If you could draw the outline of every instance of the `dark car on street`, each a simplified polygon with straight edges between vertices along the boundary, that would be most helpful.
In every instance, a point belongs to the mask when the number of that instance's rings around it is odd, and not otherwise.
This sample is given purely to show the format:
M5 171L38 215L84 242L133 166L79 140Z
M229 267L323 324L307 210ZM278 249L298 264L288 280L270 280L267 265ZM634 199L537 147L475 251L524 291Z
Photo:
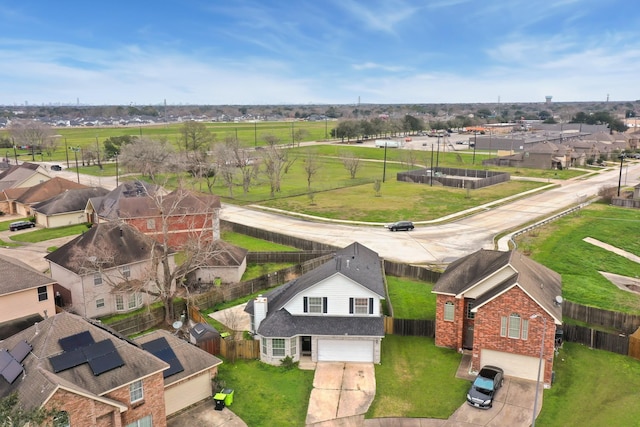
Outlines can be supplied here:
M51 165L50 169L53 171L62 171L62 167L59 165Z
M35 223L30 221L18 221L16 222L12 222L9 227L10 231L14 231L29 228L35 227Z
M389 229L391 231L399 231L403 230L407 231L415 229L414 228L414 224L410 221L399 221L386 225L385 227Z
M502 387L504 380L504 374L502 369L494 366L486 365L480 370L469 391L467 394L467 402L473 406L482 409L488 409L492 407L495 395L498 389Z

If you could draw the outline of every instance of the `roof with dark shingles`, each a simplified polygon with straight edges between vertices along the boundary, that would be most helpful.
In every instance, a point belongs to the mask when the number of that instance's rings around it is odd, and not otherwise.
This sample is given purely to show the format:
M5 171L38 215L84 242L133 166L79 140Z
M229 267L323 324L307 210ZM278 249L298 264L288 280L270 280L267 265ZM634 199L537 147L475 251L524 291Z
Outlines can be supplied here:
M385 298L384 280L381 265L381 261L377 253L357 242L355 242L345 248L337 250L333 259L305 274L265 294L268 301L268 312L272 313L282 308L291 298L321 281L336 274L341 274L379 295L381 298ZM253 299L247 303L245 311L253 314Z
M88 188L69 189L49 199L33 205L32 209L37 212L47 215L52 215L73 212L84 211L88 200L93 197L99 197L107 194L109 190L99 187Z
M102 268L112 268L117 266L150 260L152 247L160 252L155 240L147 236L128 224L112 222L95 225L78 237L45 256L46 259L79 275L84 269L84 257L90 254L95 254L97 250L106 255Z
M160 209L158 203L153 198L143 197L122 198L119 203L119 210L118 214L119 218L129 218L152 217L158 216L161 214L160 210L169 215L184 215L206 213L210 213L221 208L219 196L212 195L200 194L184 190L176 190L162 197Z
M558 321L562 322L562 309L555 301L556 296L561 296L562 290L562 283L561 276L554 271L534 261L517 251L506 252L482 249L457 260L450 264L434 286L432 292L450 295L459 295L463 294L490 275L501 269L509 266L514 270L514 274L506 278L499 284L476 299L476 307L491 299L510 286L515 285L519 286L528 294L542 307Z
M24 188L8 189L5 191L8 197L12 197L18 202L24 204L28 204L40 202L47 200L64 192L71 189L83 189L88 187L84 185L60 177L56 177L40 183L26 189L26 192Z
M88 322L83 318L66 312L62 312L8 338L0 344L0 347L11 350L18 342L25 340L34 347L22 362L25 373L12 384L0 379L0 399L16 391L22 405L27 410L41 406L59 386L64 386L96 397L151 374L167 369L169 365L130 342ZM88 330L95 342L111 340L124 362L123 366L108 371L96 376L87 363L54 374L49 358L63 352L59 340Z
M329 316L293 316L286 309L282 309L268 316L261 322L258 330L258 334L265 337L291 337L297 335L322 335L373 336L384 336L384 320L381 316L372 317L368 316L358 317L351 316L347 317Z
M103 197L97 198L92 198L91 201L98 215L103 218L110 219L118 219L121 200L129 198L146 198L157 191L159 187L153 184L150 184L139 180L120 183L120 185Z
M232 267L241 265L247 257L248 250L242 248L221 240L217 240L212 243L213 247L213 254L206 262L206 266L217 267Z
M15 165L8 169L0 173L0 190L4 190L15 186L24 181L36 173L40 165L32 163L25 162L19 165ZM48 177L47 173L43 171L43 175Z

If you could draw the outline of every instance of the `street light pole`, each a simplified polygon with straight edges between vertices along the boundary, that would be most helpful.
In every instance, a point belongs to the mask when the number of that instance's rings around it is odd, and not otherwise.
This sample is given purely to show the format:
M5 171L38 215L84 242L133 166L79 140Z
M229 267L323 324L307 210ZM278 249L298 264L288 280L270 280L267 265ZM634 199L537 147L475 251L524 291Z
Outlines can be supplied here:
M67 170L69 167L69 158L68 153L67 138L65 138L65 150L66 158Z
M385 182L386 172L386 168L387 150L387 140L385 140L384 153L383 172L382 182L384 183Z
M474 131L474 144L473 157L472 164L475 165L475 159L477 143L477 131Z
M439 165L439 157L440 139L440 135L438 135L437 140L437 145L436 162L436 169L438 169Z
M533 409L532 422L531 427L535 427L537 407L539 393L540 379L543 359L544 355L544 348L546 329L546 318L538 314L533 314L530 319L542 318L543 322L543 326L542 339L540 350L538 371L537 376L536 389Z
M619 157L620 157L620 162L619 181L617 193L618 198L620 195L621 186L622 170L624 160L625 156L623 152Z

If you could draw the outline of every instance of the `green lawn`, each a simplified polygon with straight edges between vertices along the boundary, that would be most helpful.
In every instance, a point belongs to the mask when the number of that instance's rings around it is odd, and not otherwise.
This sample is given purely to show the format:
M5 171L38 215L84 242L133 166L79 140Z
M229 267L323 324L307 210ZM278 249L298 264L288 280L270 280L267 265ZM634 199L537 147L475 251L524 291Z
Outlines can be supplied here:
M517 239L518 248L531 256L535 260L561 274L563 282L563 297L571 301L608 310L640 314L640 295L620 290L601 275L598 271L603 271L636 278L640 271L640 266L636 263L616 254L583 241L584 237L592 237L640 256L640 240L638 236L640 221L637 210L620 208L598 203L562 218L522 236Z
M77 224L79 225L74 225L52 228L44 228L35 230L35 231L18 234L11 237L11 240L18 242L36 243L62 237L78 235L87 230L87 226L84 224Z
M389 298L394 310L394 317L404 319L428 319L435 320L436 302L435 294L431 293L433 285L432 283L416 281L410 279L391 276L387 276Z
M223 231L220 236L224 241L243 248L253 252L293 252L300 251L296 248L287 246L256 238L239 233L228 231Z
M301 370L296 368L288 370L281 367L271 366L255 360L238 360L234 363L223 363L219 368L218 378L224 382L226 387L234 389L234 401L230 409L240 417L250 427L292 426L304 426L309 399L313 384L314 371Z
M638 391L640 387L640 361L624 356L604 351L596 350L574 343L565 343L554 364L555 382L551 389L544 391L544 400L542 410L536 424L542 426L562 427L579 426L638 426L640 418L640 407L637 403Z
M386 335L382 342L381 364L375 366L376 384L376 396L365 418L398 417L423 418L434 418L447 419L465 400L465 396L469 386L469 381L455 378L455 374L461 360L461 355L453 350L436 347L433 339L421 337L405 337L393 335Z

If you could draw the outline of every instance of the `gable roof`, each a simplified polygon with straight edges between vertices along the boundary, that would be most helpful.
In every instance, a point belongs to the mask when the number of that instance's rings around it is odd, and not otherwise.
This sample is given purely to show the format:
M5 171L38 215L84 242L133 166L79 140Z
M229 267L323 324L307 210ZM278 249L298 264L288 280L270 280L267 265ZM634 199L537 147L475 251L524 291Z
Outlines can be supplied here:
M345 276L375 293L382 298L385 298L384 278L382 273L381 262L378 254L372 250L354 241L351 245L336 251L334 258L311 271L265 294L268 302L268 313L273 313L281 308L292 298L299 293L336 274L340 274ZM249 300L245 309L249 313L253 314L253 300Z
M84 274L83 265L86 257L95 256L97 250L105 254L104 260L100 260L102 267L106 269L128 264L150 260L152 250L162 251L155 240L147 236L128 224L113 222L94 224L92 228L82 234L53 252L45 256L45 259L77 274Z
M213 250L212 248L213 255L205 262L205 266L213 267L235 267L241 265L244 261L249 251L243 248L242 248L221 240L217 240L212 243Z
M85 185L59 177L56 177L27 188L6 189L5 192L9 198L12 198L21 203L28 204L44 201L64 192L70 189L88 188Z
M221 207L219 197L214 195L198 194L185 190L176 190L164 196L163 196L160 202L161 207L159 207L156 201L148 197L140 197L122 198L119 203L119 210L118 214L119 218L150 217L154 217L159 216L163 212L170 215L184 215L206 213L210 213Z
M261 336L270 337L291 337L297 335L317 335L384 336L384 319L380 316L371 317L369 316L358 316L350 317L345 322L345 317L339 316L293 316L285 309L281 309L266 317L260 324L258 332Z
M562 322L562 309L555 301L556 296L561 296L561 276L552 270L534 261L517 251L506 252L481 249L450 264L434 286L432 292L438 294L454 295L460 297L490 276L500 270L508 267L512 268L513 273L494 286L476 298L475 310L514 286L518 286L558 322Z
M14 258L3 255L0 255L0 276L3 280L0 280L0 295L3 295L47 285L56 282L49 277L39 272L30 266Z
M104 218L112 220L118 219L119 215L120 203L123 199L136 198L147 199L147 196L153 194L160 189L158 186L138 180L124 182L103 197L91 199L91 203L94 207L98 216Z
M0 398L5 397L17 391L21 404L27 409L39 407L45 403L58 388L65 388L81 394L98 397L132 382L168 368L168 364L153 356L130 342L78 316L66 312L62 312L10 337L1 343L0 347L10 350L24 340L33 347L22 363L25 372L11 384L0 378ZM50 358L64 352L58 340L87 331L95 343L106 340L111 342L125 364L121 366L107 371L96 376L87 363L55 373Z
M184 370L169 376L164 379L165 387L189 377L222 364L222 360L211 354L203 350L165 330L156 330L152 332L138 337L134 340L136 344L142 345L161 338L165 339L177 357Z
M0 190L3 190L17 186L36 173L41 166L37 164L26 162L19 165L14 165L0 174ZM40 171L44 176L49 177L49 176L42 168Z
M99 187L93 187L91 188L85 187L83 188L69 189L47 200L35 204L31 207L35 211L47 215L52 215L70 212L84 211L88 200L94 197L100 197L108 194L109 190Z

